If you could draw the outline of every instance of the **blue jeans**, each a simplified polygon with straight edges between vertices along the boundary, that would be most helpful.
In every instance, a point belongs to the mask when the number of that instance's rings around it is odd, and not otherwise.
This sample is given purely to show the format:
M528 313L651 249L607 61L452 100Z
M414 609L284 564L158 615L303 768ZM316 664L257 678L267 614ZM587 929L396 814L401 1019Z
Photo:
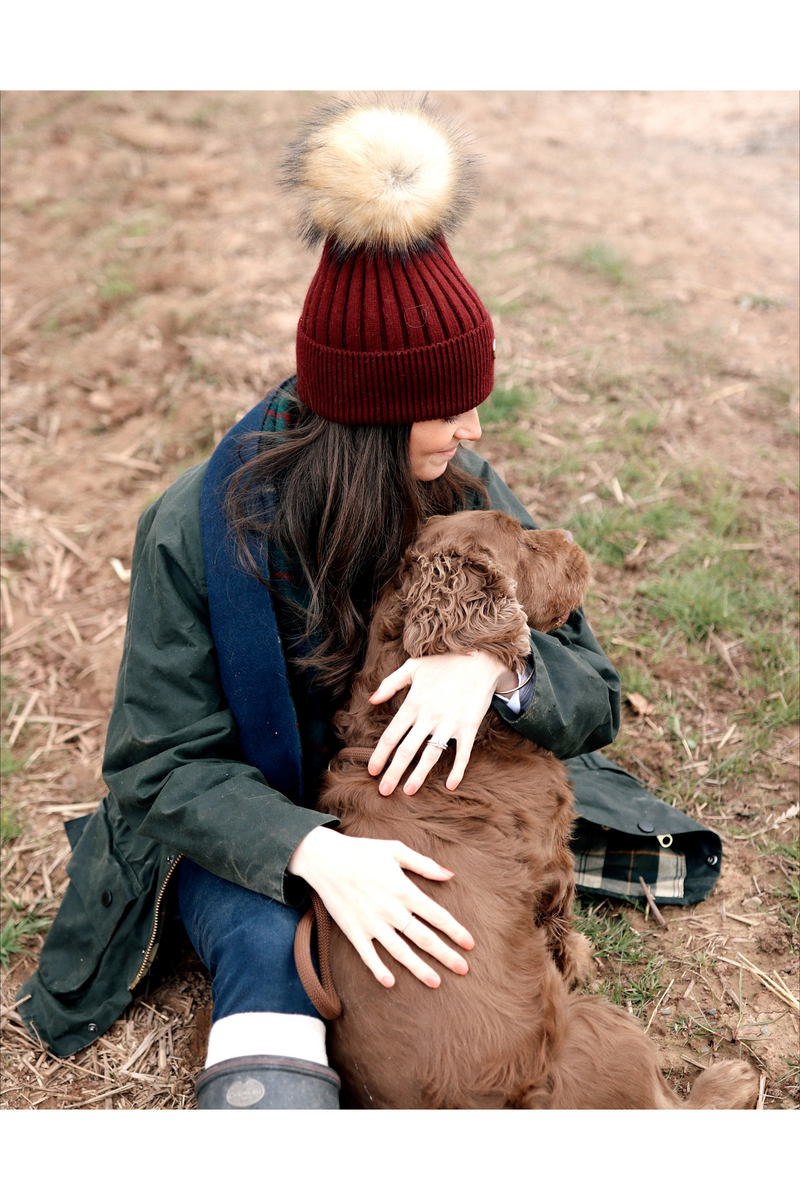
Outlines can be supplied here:
M213 1021L242 1012L274 1012L320 1017L307 995L295 968L293 950L295 932L302 912L220 878L188 860L181 864L177 886L177 897L181 917L191 942L212 977Z

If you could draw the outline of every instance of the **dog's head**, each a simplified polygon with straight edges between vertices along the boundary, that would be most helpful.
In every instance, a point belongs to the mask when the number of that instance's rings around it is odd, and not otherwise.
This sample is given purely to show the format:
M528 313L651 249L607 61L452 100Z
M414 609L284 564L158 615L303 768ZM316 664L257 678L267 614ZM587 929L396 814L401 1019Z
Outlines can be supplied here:
M528 625L545 633L563 625L572 610L583 604L589 580L588 560L569 534L559 530L524 530L514 518L496 511L474 511L430 519L406 555L398 583L404 618L403 646L410 657L447 651L465 652L477 646L494 651L508 666L519 670L529 655Z

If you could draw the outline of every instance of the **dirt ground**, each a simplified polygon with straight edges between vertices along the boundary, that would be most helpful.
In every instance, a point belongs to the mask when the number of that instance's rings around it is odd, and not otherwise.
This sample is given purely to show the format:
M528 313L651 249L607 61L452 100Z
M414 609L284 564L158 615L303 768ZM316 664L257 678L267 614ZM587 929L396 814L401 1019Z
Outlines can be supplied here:
M91 811L102 795L101 750L123 641L131 550L137 517L185 468L207 457L227 427L293 370L295 324L318 257L296 241L292 202L277 188L276 163L315 98L304 93L47 93L9 93L3 98L2 393L4 804L14 826L4 837L2 901L21 931L2 976L3 1108L192 1108L194 1078L202 1064L210 1014L208 977L188 945L180 942L108 1035L70 1061L27 1043L12 1005L67 883L64 820ZM725 469L763 520L765 554L784 573L796 571L796 543L768 536L773 513L793 521L797 504L797 99L794 93L450 93L436 97L470 132L483 159L481 191L472 215L450 243L457 261L494 313L500 384L538 391L534 450L514 439L513 421L488 431L480 447L543 525L560 526L575 479L586 493L616 476L621 454L609 432L625 379L647 380L642 407L658 416L656 435L665 472L676 463ZM727 833L721 881L709 899L692 910L667 908L665 930L637 911L631 924L666 961L663 997L644 1012L665 1070L681 1092L714 1057L748 1055L762 1073L762 1108L797 1107L797 1009L778 993L798 984L796 933L780 917L776 891L796 879L797 858L765 854L756 832ZM782 725L731 793L731 810L768 820L778 839L796 838L798 727ZM682 768L629 706L616 756L627 768L669 780ZM730 646L706 708L723 736L741 700ZM606 613L630 583L631 572L598 563L587 615ZM662 683L693 702L691 663L661 664ZM566 427L599 435L557 470ZM624 674L625 637L607 649Z

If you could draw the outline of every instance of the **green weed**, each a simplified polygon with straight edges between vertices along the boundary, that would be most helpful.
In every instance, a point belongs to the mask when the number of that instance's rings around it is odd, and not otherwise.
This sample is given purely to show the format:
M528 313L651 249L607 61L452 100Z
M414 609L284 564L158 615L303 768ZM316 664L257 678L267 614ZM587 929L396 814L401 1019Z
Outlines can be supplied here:
M598 275L608 282L616 286L631 281L631 274L625 261L615 249L606 243L600 242L585 247L575 256L574 265L588 273Z
M642 537L647 537L651 543L671 539L687 523L687 512L669 498L640 509L633 509L613 503L605 503L601 509L581 505L569 513L567 520L576 540L588 554L611 566L622 567L626 557ZM610 498L612 493L602 483L596 490Z
M127 299L136 293L136 286L126 274L123 268L118 265L112 265L106 271L104 280L99 289L99 293L104 299L111 300Z
M767 400L782 406L788 406L797 395L797 381L785 372L781 372L761 385L758 392Z
M651 952L645 939L633 929L626 914L600 910L605 906L594 904L589 905L585 898L577 901L575 907L575 927L590 940L594 951L593 956L600 966L599 991L616 1004L631 1005L638 1016L642 1015L645 1009L659 994L664 965L661 954Z
M785 1074L775 1081L775 1085L778 1085L793 1075L795 1085L800 1084L800 1056L796 1055L787 1057L781 1054L782 1061L786 1063L790 1069Z
M11 955L22 954L30 956L29 952L25 950L25 941L48 928L51 922L51 918L39 917L33 914L25 914L20 917L10 916L0 930L0 966L7 971Z
M2 541L2 550L6 557L12 565L17 564L22 565L26 558L29 542L24 539L11 535Z
M4 846L8 842L20 836L23 831L23 826L19 823L16 811L11 805L4 803L0 809L0 846Z
M629 311L631 315L637 315L642 316L665 323L670 321L675 309L674 303L667 301L659 301L644 307L631 307Z
M627 417L626 422L627 427L635 432L644 433L649 433L654 431L659 425L659 418L657 414L650 410L645 409L632 413Z
M737 302L740 307L746 310L768 311L785 306L783 301L765 295L749 293L740 297Z
M632 693L637 693L647 699L651 699L651 690L653 682L651 671L639 658L633 658L633 660L617 665L622 681L623 690Z
M480 414L482 423L487 426L503 422L515 420L529 411L536 397L535 391L518 387L500 388L495 389L488 398L481 406Z
M690 343L667 340L664 347L681 368L689 373L714 377L724 374L727 364L719 354L700 349Z
M0 746L0 777L5 778L13 774L19 768L23 761L23 758L16 759L7 746L4 740Z

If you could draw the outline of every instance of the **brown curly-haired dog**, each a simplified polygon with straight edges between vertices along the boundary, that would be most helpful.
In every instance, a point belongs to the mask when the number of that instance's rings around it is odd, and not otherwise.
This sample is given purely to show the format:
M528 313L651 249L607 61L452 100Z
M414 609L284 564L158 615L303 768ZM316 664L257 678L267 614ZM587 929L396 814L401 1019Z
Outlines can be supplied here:
M474 934L466 977L443 971L441 986L433 991L402 970L390 990L379 984L335 925L332 931L331 962L344 1013L329 1028L330 1059L342 1076L344 1103L358 1108L672 1108L681 1106L661 1077L652 1043L630 1015L600 999L570 994L570 986L590 973L589 943L570 928L575 875L568 843L573 815L571 792L563 765L549 753L517 734L490 709L480 728L464 778L455 793L444 788L454 753L446 751L416 795L383 797L364 764L334 759L317 806L340 817L343 834L400 841L456 872L452 881L413 880ZM520 668L529 655L528 624L543 631L555 630L583 600L590 575L585 555L563 531L525 531L515 520L499 512L472 512L430 519L375 607L364 667L355 677L350 700L336 721L345 746L373 748L403 698L375 708L368 700L380 681L410 657L482 647L494 651L509 667ZM751 1108L758 1091L756 1072L739 1062L712 1066L697 1082L688 1103L693 1108Z

